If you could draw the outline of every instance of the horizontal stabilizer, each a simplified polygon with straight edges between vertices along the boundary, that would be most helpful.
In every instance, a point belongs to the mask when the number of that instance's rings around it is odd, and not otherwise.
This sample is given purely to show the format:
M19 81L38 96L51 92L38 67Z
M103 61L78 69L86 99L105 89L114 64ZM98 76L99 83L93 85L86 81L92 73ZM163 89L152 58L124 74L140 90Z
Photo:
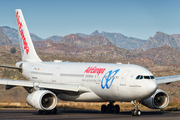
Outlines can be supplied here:
M22 69L21 67L12 66L4 65L0 65L0 67L8 68L13 69L23 70Z

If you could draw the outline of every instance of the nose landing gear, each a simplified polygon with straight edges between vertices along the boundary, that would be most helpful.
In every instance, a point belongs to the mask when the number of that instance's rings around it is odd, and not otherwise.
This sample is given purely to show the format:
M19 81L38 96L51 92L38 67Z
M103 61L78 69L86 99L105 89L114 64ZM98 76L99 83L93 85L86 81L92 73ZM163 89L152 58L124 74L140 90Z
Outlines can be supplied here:
M115 113L113 112L118 113L119 113L120 109L119 105L116 105L114 106L115 101L110 101L110 103L106 106L104 103L101 107L101 112L103 113L107 113L105 112L110 113Z
M133 101L135 108L136 109L133 109L131 113L132 113L132 116L140 116L141 115L141 111L139 110L139 106L140 102L136 100Z

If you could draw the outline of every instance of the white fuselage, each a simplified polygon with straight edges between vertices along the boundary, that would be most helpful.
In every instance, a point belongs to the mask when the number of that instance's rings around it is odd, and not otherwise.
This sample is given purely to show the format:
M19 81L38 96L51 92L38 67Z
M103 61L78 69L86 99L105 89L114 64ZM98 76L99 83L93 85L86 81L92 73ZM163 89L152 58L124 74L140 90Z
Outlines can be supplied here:
M92 92L87 92L80 94L74 94L62 93L56 96L61 100L84 101L123 101L142 100L147 98L151 96L155 92L157 88L157 84L155 79L139 79L135 78L139 75L146 76L153 76L151 72L141 66L129 64L120 64L98 63L84 63L62 62L41 62L37 63L23 62L19 62L15 65L18 66L23 63L22 69L22 73L28 80L32 81L52 83L63 84L76 84L83 85L88 88Z

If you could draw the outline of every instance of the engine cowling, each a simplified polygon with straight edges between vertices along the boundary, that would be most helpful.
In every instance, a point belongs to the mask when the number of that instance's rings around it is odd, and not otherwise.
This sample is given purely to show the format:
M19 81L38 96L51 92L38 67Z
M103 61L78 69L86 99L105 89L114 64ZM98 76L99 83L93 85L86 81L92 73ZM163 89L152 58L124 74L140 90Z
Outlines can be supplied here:
M57 104L57 99L56 95L52 92L47 90L40 90L36 91L32 93L27 96L26 101L29 105L39 110L51 110L55 108Z
M169 98L168 94L164 91L159 89L157 89L155 93L150 97L142 101L142 104L149 108L154 109L161 109L165 108L168 104L169 102Z

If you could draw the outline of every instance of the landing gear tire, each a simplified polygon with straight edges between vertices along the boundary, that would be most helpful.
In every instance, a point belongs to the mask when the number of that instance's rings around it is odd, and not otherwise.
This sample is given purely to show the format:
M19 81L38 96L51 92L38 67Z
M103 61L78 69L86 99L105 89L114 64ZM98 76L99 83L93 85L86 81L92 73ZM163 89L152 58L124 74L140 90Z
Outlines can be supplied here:
M120 112L120 108L119 105L115 105L115 113L119 113Z
M107 109L106 105L103 104L101 107L101 111L102 113L106 113Z
M107 113L113 113L113 108L114 106L110 104L108 104L107 107Z
M115 113L113 112L118 113L119 113L120 109L119 105L115 105L114 107L114 102L116 101L110 101L110 102L107 106L103 104L101 107L101 112L103 113L107 113L105 112L110 113Z
M139 110L134 110L136 109L132 110L131 114L132 112L132 116L140 116L141 115L141 111Z
M139 116L141 115L141 111L139 110L137 110L136 115Z

